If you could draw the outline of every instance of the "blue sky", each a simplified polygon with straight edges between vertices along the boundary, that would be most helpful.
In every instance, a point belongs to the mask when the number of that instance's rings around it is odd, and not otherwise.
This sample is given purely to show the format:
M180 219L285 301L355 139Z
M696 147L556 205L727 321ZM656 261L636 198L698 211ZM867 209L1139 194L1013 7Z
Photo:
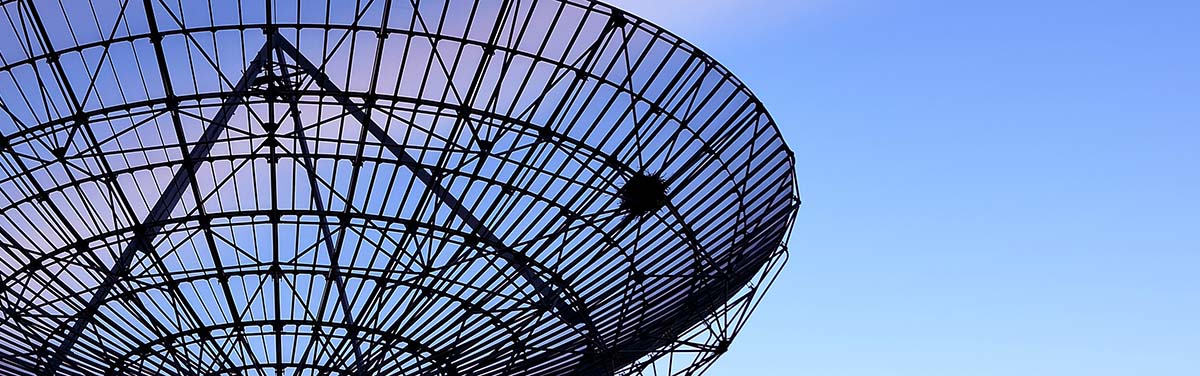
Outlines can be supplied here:
M920 375L1194 375L1200 372L1200 172L1200 22L1200 1L943 1L613 0L613 4L647 18L697 44L736 72L771 109L798 158L798 174L805 202L791 244L792 260L750 324L709 375Z

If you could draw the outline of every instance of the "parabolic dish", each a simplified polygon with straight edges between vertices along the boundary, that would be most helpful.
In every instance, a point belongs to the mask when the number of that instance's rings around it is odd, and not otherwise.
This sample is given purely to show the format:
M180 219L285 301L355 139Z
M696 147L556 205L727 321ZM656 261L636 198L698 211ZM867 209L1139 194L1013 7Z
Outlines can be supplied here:
M0 265L0 375L590 375L698 372L724 351L779 268L798 202L791 154L769 114L745 86L707 55L674 35L603 3L575 0L505 1L300 1L20 0L0 4Z

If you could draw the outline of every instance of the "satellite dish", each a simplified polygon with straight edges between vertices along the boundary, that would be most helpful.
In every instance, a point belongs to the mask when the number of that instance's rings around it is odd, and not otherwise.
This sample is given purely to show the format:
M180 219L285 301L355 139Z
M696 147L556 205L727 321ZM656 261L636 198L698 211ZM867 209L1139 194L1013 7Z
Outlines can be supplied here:
M602 3L577 0L519 1L162 1L56 4L28 1L4 2L0 32L0 375L583 375L696 373L724 352L784 260L784 246L798 205L792 155L768 113L746 87L710 57L667 31Z

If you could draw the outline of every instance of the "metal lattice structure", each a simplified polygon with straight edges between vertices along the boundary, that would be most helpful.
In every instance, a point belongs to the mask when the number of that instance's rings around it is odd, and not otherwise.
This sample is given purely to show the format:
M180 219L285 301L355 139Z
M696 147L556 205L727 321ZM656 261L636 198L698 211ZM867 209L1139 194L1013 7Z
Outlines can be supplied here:
M12 0L0 2L0 363L0 375L579 375L700 373L724 351L787 257L784 246L798 205L791 154L763 106L738 80L704 53L666 31L602 3L581 0L495 1Z

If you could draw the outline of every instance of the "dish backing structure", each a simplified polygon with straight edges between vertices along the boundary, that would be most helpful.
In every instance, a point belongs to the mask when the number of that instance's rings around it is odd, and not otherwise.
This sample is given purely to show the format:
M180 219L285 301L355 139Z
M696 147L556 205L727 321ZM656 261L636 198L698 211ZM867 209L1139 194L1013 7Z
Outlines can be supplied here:
M603 3L580 0L438 1L18 0L0 2L0 231L0 375L611 375L700 373L722 354L786 259L785 244L799 203L791 154L770 116L746 87L713 59L672 34Z

